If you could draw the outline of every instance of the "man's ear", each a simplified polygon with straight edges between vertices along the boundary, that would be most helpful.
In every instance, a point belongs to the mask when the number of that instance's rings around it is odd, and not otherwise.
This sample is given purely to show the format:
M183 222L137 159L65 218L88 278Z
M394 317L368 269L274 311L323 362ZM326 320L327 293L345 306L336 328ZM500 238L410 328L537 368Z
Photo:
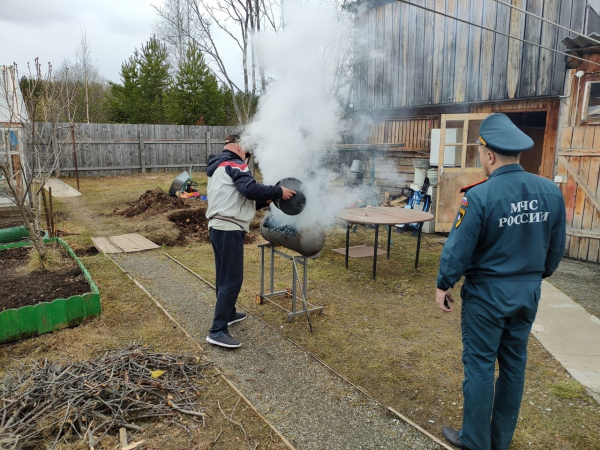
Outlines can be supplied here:
M494 165L494 164L496 161L496 154L492 151L488 150L487 153L488 161L490 165Z

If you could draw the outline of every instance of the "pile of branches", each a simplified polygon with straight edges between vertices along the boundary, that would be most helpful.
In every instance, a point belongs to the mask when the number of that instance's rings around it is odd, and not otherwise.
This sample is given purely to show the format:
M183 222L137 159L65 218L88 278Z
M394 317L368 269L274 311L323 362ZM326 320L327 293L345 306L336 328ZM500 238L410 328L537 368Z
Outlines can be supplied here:
M33 448L45 442L44 448L52 449L60 443L67 445L83 440L91 447L98 444L105 435L117 433L121 427L138 433L143 428L135 422L159 417L180 424L181 415L189 416L191 420L204 424L205 413L196 410L199 395L198 380L212 375L204 375L211 365L191 356L156 353L150 352L148 347L133 345L126 348L112 350L97 358L83 362L55 363L46 360L33 363L28 370L20 370L8 376L0 390L0 448Z

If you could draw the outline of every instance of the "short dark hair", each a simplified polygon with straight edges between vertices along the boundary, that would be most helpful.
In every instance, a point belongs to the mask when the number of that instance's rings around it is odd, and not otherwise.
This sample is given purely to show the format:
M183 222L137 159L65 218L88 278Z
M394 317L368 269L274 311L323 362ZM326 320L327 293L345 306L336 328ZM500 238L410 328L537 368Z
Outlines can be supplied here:
M496 157L503 163L511 163L518 162L520 158L520 156L522 152L514 153L510 155L507 155L494 150L490 149L487 147L485 148L496 154Z
M225 144L236 143L238 142L240 136L237 134L229 134L225 139Z

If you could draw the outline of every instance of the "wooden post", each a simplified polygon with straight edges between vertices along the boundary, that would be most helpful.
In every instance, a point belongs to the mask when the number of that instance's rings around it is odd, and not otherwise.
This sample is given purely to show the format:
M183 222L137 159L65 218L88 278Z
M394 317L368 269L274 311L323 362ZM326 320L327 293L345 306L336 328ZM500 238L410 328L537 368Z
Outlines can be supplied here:
M74 124L71 124L71 133L73 148L73 152L74 164L76 175L77 185L77 189L79 192L80 188L78 169L78 166L76 150L75 133L74 128Z
M208 131L206 133L206 137L207 155L207 161L208 159L208 158L212 153L211 145L210 141L211 137L211 133L212 132Z
M55 232L54 215L52 197L52 190L50 186L48 190L49 194L49 200L50 220L50 237L55 237Z
M139 130L139 156L141 168L141 172L143 173L147 172L146 171L145 150L143 136L142 129L140 125Z
M50 140L50 154L54 154L56 143L55 144L56 138L54 131L51 135ZM57 178L60 178L61 174L60 162L60 158L56 158L56 165L55 174Z
M44 209L45 214L46 218L46 222L49 233L51 232L51 225L50 214L46 198L45 190L43 188L41 191Z

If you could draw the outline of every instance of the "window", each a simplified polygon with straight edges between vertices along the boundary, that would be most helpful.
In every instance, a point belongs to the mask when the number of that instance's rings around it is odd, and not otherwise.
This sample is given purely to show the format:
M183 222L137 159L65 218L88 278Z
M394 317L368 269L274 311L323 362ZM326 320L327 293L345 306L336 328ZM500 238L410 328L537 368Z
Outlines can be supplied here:
M600 81L590 81L585 84L584 96L581 107L581 123L591 123L600 124Z

